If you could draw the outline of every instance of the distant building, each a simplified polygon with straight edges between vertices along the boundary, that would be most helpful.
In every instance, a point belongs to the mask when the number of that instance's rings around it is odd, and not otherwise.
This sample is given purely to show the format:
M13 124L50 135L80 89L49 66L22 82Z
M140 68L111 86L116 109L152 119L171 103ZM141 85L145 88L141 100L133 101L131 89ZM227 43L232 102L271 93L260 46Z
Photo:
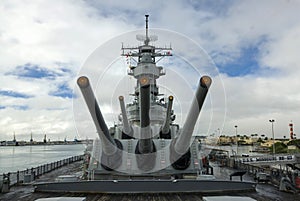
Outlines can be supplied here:
M15 141L6 141L6 146L17 146L17 142Z
M296 150L298 148L294 145L289 145L288 148L288 150Z

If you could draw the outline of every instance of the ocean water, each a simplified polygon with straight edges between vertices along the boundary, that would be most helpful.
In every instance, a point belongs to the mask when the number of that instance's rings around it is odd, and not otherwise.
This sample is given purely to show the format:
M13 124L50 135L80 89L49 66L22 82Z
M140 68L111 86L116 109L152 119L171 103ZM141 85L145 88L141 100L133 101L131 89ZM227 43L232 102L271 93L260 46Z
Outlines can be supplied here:
M73 145L46 145L24 146L0 146L0 174L5 173L19 171L45 164L53 162L73 156L79 155L83 154L85 149L85 145L81 144L75 144Z

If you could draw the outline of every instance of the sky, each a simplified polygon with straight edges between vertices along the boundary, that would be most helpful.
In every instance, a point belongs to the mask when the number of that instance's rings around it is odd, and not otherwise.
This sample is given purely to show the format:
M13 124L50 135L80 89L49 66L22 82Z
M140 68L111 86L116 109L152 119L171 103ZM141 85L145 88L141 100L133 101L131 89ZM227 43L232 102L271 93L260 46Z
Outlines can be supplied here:
M122 86L132 93L132 83L127 79L125 58L119 58L121 42L132 45L136 34L144 28L144 14L150 14L149 25L158 36L160 43L172 44L175 57L162 61L172 78L162 78L161 87L167 93L175 92L175 103L174 110L179 113L177 122L182 123L189 106L189 101L184 100L185 92L192 96L195 84L191 70L194 66L212 77L213 83L197 125L197 133L205 135L217 134L235 135L235 124L238 134L255 134L272 136L270 119L274 119L275 138L289 137L289 123L293 121L294 131L299 139L300 131L300 66L300 36L300 0L255 0L251 1L229 0L210 1L202 0L130 1L57 0L51 1L44 0L34 1L1 0L0 6L0 140L11 140L14 132L18 140L29 140L31 132L35 140L42 140L45 133L53 140L95 137L96 133L80 93L75 83L79 75L90 74L97 97L108 126L112 126L119 112L116 100L120 93L128 93L116 88ZM212 64L205 69L202 58ZM188 90L179 87L178 78L183 80L180 86L186 86ZM109 82L114 82L114 77L118 81L106 86ZM189 54L184 55L182 50L187 50ZM134 33L131 39L130 31ZM102 62L95 66L95 62Z

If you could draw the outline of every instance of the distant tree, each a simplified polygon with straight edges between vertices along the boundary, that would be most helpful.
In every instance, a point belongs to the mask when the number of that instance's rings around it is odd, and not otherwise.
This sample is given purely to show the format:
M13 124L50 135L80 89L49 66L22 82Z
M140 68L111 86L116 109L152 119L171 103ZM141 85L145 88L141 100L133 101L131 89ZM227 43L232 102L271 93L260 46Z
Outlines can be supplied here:
M257 141L259 143L264 143L264 141L262 140L263 139L259 137Z
M250 137L257 137L259 135L255 133L254 133L250 135L252 136Z
M298 148L300 148L300 139L293 139L295 140L291 140L291 141L286 144L288 145L294 145Z
M287 145L281 142L276 142L275 145L275 152L278 153L286 153L288 152ZM271 146L270 149L271 153L273 153L273 146Z

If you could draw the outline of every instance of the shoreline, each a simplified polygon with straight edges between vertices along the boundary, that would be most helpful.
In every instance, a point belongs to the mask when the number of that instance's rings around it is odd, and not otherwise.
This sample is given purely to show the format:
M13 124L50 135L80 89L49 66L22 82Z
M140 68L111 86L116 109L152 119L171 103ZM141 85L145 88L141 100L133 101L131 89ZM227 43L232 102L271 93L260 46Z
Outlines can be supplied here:
M13 144L9 143L7 144L5 143L6 144L2 143L6 141L4 141L0 143L0 147L14 147L31 146L37 146L54 145L69 145L86 144L90 142L85 140L84 141L80 141L76 142L69 141L67 142L61 141L45 142L47 143L41 142L32 142L34 143L28 142L20 142Z

